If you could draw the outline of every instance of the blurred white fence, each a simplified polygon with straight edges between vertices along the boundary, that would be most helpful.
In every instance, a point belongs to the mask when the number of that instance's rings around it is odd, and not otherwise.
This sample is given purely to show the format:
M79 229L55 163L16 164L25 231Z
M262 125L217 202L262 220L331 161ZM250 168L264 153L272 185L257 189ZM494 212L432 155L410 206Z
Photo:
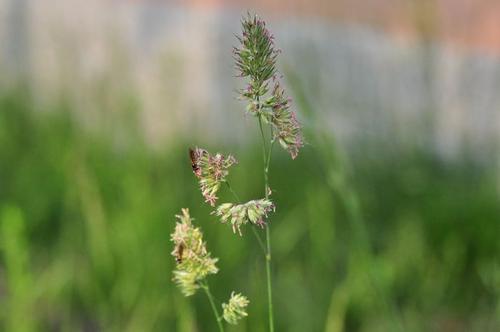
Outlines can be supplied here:
M212 140L225 135L244 141L246 132L255 129L241 119L244 107L236 98L235 88L242 85L234 76L231 54L242 11L184 7L172 4L150 4L134 1L0 0L0 64L3 85L22 77L29 80L40 103L50 102L64 94L82 113L82 120L91 123L102 112L119 112L121 105L116 103L116 96L133 96L141 106L143 126L152 142L167 140L178 131L196 130ZM378 140L388 143L409 140L423 140L444 156L453 157L466 150L489 160L496 152L500 126L500 92L500 59L468 51L451 49L438 44L423 45L401 40L363 26L333 24L310 18L277 17L263 13L276 37L277 44L283 51L279 64L298 77L316 111L321 112L325 124L340 138L346 142L359 140Z

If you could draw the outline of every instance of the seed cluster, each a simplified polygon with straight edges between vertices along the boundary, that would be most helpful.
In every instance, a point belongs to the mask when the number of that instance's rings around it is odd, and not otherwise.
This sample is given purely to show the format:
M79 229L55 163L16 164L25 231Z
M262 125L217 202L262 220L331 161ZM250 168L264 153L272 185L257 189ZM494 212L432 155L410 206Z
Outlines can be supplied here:
M171 254L176 258L176 267L173 279L178 285L185 296L193 295L200 286L200 282L210 274L214 274L218 272L216 265L217 259L212 257L206 248L206 244L203 240L203 235L200 229L193 226L191 217L188 209L182 209L182 214L176 216L180 222L177 222L174 232L171 236L171 241L174 242L174 249Z
M246 308L249 302L247 298L241 294L232 292L230 299L228 304L224 303L222 304L223 310L223 317L228 323L233 324L237 324L240 319L247 316Z
M278 140L281 146L290 153L292 159L296 159L299 149L304 145L300 125L294 112L290 110L290 100L286 95L278 80L278 72L276 68L276 60L280 52L274 47L274 38L267 29L264 22L256 16L249 16L242 21L243 33L238 38L241 46L233 48L233 55L235 59L239 76L248 78L249 82L246 88L240 92L242 99L248 100L247 112L256 116L272 126L273 140Z
M214 206L218 198L216 195L222 183L225 181L228 174L228 169L233 165L237 163L237 161L232 155L225 156L220 153L213 155L209 154L206 150L199 148L190 149L190 156L194 174L198 177L201 190L206 202L213 206Z

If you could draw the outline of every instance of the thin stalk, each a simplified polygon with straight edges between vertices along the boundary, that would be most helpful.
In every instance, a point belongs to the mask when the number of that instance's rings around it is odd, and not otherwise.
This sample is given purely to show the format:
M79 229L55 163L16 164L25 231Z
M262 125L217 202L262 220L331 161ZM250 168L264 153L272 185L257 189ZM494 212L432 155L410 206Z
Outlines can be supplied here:
M238 195L236 193L232 188L229 182L229 181L226 180L225 182L228 188L234 197L237 201L239 203L241 202Z
M266 253L265 257L266 261L266 274L267 284L268 304L269 324L269 328L270 332L274 332L274 319L273 312L272 293L271 270L271 243L270 234L269 223L267 223L266 228ZM267 199L269 195L268 172L272 149L273 144L272 143L267 153L267 147L266 140L262 124L262 120L259 115L258 119L260 131L262 137L263 145L264 178L264 182L265 198Z
M271 270L271 249L270 234L269 227L267 224L266 231L266 243L267 247L266 262L266 272L267 284L268 296L269 318L269 326L270 332L274 332L274 323L273 312L272 293Z
M271 142L271 143L270 147L268 151L267 160L265 166L266 184L266 191L265 195L266 199L269 198L270 193L268 181L268 177L269 167L272 151L274 144L275 140L273 139ZM271 136L272 134L272 127L271 129Z
M265 197L267 200L268 196L268 171L267 154L268 156L267 147L267 143L264 132L261 118L260 116L258 117L259 127L263 143L262 148L263 148L263 152L264 172L265 194Z
M254 225L253 224L251 228L256 238L259 245L263 251L264 254L267 258L267 250L262 239Z
M208 283L204 282L201 286L204 290L208 298L212 308L215 317L217 322L218 326L220 332L224 332L224 328L222 322L222 316L220 316L216 306L215 303L213 296L210 291L208 284Z

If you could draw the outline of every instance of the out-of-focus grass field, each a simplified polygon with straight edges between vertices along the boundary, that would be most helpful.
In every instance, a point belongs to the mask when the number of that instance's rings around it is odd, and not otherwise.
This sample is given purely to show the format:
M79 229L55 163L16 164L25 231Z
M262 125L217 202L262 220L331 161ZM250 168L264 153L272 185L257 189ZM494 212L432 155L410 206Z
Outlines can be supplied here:
M82 127L68 102L55 103L48 109L39 109L26 88L3 90L0 97L0 331L211 331L217 328L203 293L185 299L171 281L174 264L169 237L175 222L174 215L186 206L204 231L210 252L219 259L220 273L208 279L217 299L226 300L232 289L246 293L250 300L249 317L231 331L264 331L268 325L263 261L254 237L247 231L242 238L233 234L229 226L219 224L201 198L186 152L190 144L203 146L203 139L194 132L152 149L144 140L136 120L138 112L133 103L124 102L129 109L127 117L112 114L96 129ZM445 162L425 149L407 146L390 149L382 145L358 146L353 152L335 144L333 135L320 127L306 101L298 99L299 112L306 122L305 134L308 144L295 162L286 153L276 148L269 175L277 210L272 216L273 276L277 331L494 331L500 329L500 247L498 177L493 167L469 160ZM235 154L239 161L229 177L241 197L251 199L262 196L261 153L256 129L254 144L234 146L226 143L205 147ZM227 192L222 192L221 201L230 197Z

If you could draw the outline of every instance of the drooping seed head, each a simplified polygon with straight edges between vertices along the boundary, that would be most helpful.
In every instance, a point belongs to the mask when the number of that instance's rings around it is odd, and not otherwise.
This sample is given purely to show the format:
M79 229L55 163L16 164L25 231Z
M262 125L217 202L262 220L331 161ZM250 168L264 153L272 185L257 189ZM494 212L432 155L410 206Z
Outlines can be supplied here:
M224 203L217 207L217 209L212 213L219 216L222 223L230 223L234 233L238 232L242 236L241 227L248 223L263 227L267 224L265 220L268 215L268 213L275 210L274 204L268 199L260 199L258 200L252 200L246 203L242 204Z

